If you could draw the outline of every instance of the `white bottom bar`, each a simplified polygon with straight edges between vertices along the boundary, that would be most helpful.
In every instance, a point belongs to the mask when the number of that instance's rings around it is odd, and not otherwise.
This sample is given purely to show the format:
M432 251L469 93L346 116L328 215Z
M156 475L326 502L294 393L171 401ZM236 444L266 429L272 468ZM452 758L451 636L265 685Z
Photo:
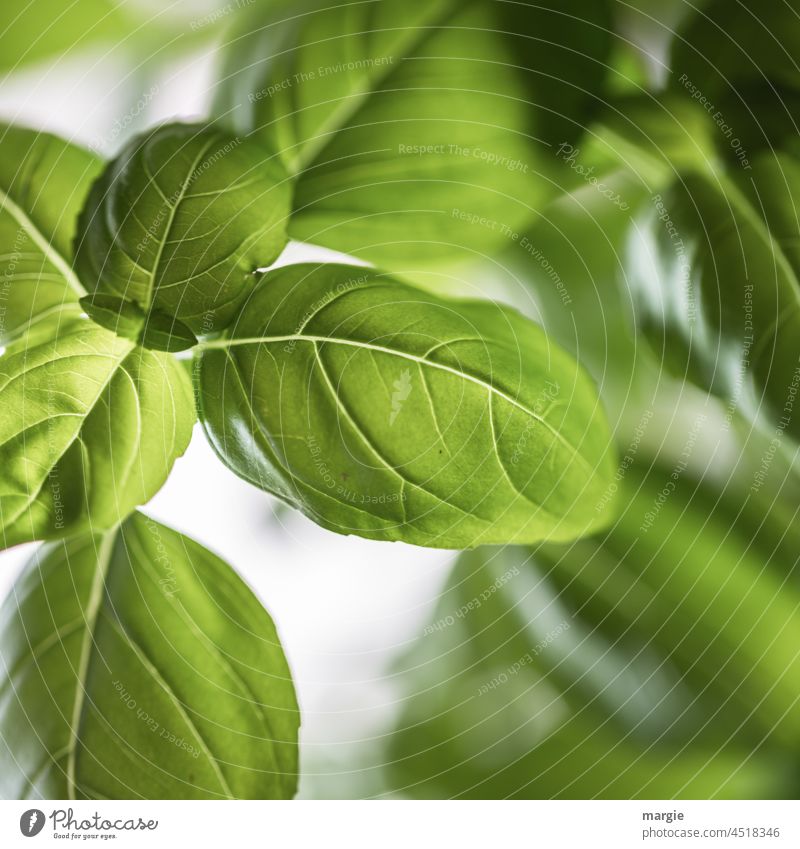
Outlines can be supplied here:
M635 802L529 801L495 802L398 801L192 802L141 801L133 802L0 802L0 847L81 844L154 847L213 846L327 847L347 849L416 849L454 845L461 849L498 849L502 847L599 849L641 846L724 847L800 847L800 805L796 802ZM37 832L27 837L23 829Z

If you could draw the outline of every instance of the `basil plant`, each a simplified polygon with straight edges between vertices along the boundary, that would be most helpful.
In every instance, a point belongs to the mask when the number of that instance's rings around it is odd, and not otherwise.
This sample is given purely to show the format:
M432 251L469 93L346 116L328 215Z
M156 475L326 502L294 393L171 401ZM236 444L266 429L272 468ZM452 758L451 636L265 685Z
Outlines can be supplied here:
M110 161L54 135L15 125L0 127L0 346L0 536L4 547L41 541L1 609L0 638L5 675L0 702L0 786L10 798L290 798L297 792L299 711L289 668L271 617L232 567L194 541L148 517L146 504L162 487L197 425L229 470L335 533L449 549L495 544L566 543L606 527L614 510L598 510L613 477L616 452L595 384L581 365L534 321L497 300L454 298L442 281L460 263L498 251L508 239L503 230L522 231L575 175L555 161L547 135L576 137L607 49L606 4L596 4L596 20L572 31L582 50L559 94L543 77L544 69L575 52L568 46L531 59L525 39L563 27L557 7L524 5L511 22L506 4L441 0L419 5L390 1L349 7L346 15L306 2L300 14L279 14L282 4L253 4L243 32L231 34L212 110L200 121L158 124L129 139ZM283 254L290 239L337 250L345 261L292 264ZM563 127L547 121L557 107Z

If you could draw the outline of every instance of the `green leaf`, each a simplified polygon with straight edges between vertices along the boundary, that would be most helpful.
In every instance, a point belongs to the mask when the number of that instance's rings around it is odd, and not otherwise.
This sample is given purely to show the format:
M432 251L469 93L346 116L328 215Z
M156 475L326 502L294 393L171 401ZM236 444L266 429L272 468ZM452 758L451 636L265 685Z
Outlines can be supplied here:
M674 181L678 174L692 171L713 172L718 164L715 128L708 115L699 105L674 93L655 95L642 93L616 98L591 130L584 151L566 150L561 156L574 155L574 164L593 167L601 173L621 167L633 173L651 193Z
M625 473L616 523L602 540L582 541L570 549L545 545L535 556L554 583L560 599L582 613L614 645L632 636L679 669L681 685L695 692L693 707L676 719L684 727L708 739L718 734L755 747L765 741L771 748L794 747L800 733L800 703L797 699L800 659L795 647L800 639L800 591L791 577L797 568L796 501L786 493L764 497L748 488L719 487L674 473L674 468L633 464Z
M544 545L532 553L521 549L482 550L461 556L435 615L402 667L409 696L386 757L391 789L416 796L571 798L794 798L798 787L794 756L800 719L797 686L800 593L786 575L795 569L796 547L775 544L790 527L768 519L771 528L757 538L739 527L740 517L759 506L745 495L727 504L720 492L682 476L663 498L672 469L632 465L618 484L623 502L618 522L606 535L567 546Z
M484 263L464 275L471 285L495 291L508 292L515 297L523 284L525 299L534 301L528 309L547 330L548 337L579 360L596 383L613 430L618 430L620 411L631 407L637 420L642 415L638 405L650 402L659 369L647 346L640 344L631 330L631 295L626 284L623 246L637 210L650 196L639 175L618 169L550 203L530 231L496 259Z
M14 71L28 64L71 50L86 49L99 42L123 41L133 26L134 18L129 12L130 4L119 4L111 0L76 0L67 6L57 0L42 0L35 9L30 5L13 3L3 4L0 14L0 30L3 34L4 49L0 63L1 72Z
M27 69L28 65L83 52L84 56L92 50L91 62L100 51L114 50L115 59L135 60L137 68L171 60L176 53L185 52L218 33L218 24L226 18L234 4L225 4L220 0L204 4L206 14L197 9L197 4L175 4L159 7L146 2L120 2L116 0L72 0L66 5L60 0L36 0L36 4L11 2L0 5L0 32L3 36L3 51L0 55L0 75Z
M779 3L763 3L750 0L732 3L727 0L712 0L686 19L674 38L671 57L671 83L676 87L686 87L687 80L701 91L700 96L712 102L730 94L742 83L768 79L800 90L800 71L795 58L800 47L800 1L786 0Z
M422 4L387 0L320 9L313 1L280 22L278 14L255 9L245 35L231 39L232 58L215 109L234 124L262 133L281 154L288 170L297 178L290 232L294 238L323 245L413 275L416 267L474 258L505 243L532 219L552 191L557 167L550 138L575 137L604 78L608 39L606 3L571 3L565 11L556 3L515 4L437 0ZM565 66L564 79L552 69Z
M35 554L0 610L0 643L6 673L0 697L0 781L3 797L56 799L291 798L296 790L298 713L291 677L275 627L256 597L227 564L194 541L138 513L117 530L46 545Z
M572 538L599 526L594 504L610 478L613 459L606 422L592 384L577 363L548 340L542 329L512 310L489 302L443 300L364 268L333 265L297 265L269 272L246 304L227 338L208 343L200 362L199 397L201 418L215 451L237 474L297 507L325 527L338 532L440 547L467 547L490 542Z
M175 459L187 449L194 420L191 383L182 367L169 356L146 351L84 319L74 321L54 339L17 349L0 358L0 466L4 470L0 487L0 528L4 547L31 540L62 537L88 530L100 530L116 525L140 504L149 500L165 481Z
M44 324L54 327L61 321L80 312L77 300L85 291L72 270L72 243L78 214L91 185L101 168L101 161L89 152L49 134L25 128L0 125L0 345L8 344L31 328L38 329Z
M177 319L197 335L225 327L254 284L254 270L272 264L286 244L285 220L289 210L290 188L279 163L257 139L236 137L196 125L175 124L161 127L131 142L108 166L93 187L79 221L75 266L87 289L135 302L147 315L153 309Z
M95 293L80 299L81 306L93 321L123 337L151 349L175 352L186 350L197 344L197 338L187 327L177 320L157 310L153 310L147 315L134 303L113 295Z
M777 3L731 2L724 0L713 0L702 9L687 17L672 42L670 86L682 97L696 101L711 117L716 126L717 146L732 165L748 170L759 150L779 148L797 136L800 110L800 70L795 58L800 48L800 3L794 0Z
M82 297L79 302L81 307L94 322L123 338L134 342L138 342L147 318L144 312L134 303L113 295L94 293L93 295Z
M749 170L754 157L762 150L772 151L790 149L795 146L800 126L800 90L767 80L759 82L737 84L735 93L718 101L720 113L724 124L718 136L718 146L733 165Z
M613 49L627 44L627 40L618 38L614 32L615 4L606 0L524 0L518 3L493 2L509 56L506 63L525 71L522 76L530 105L530 118L535 136L553 146L578 140L595 114L605 107L605 85L615 78L609 74Z
M800 381L800 286L796 245L798 226L793 202L800 184L800 170L791 160L766 157L754 162L752 173L740 175L741 184L752 197L752 204L733 180L720 177L714 180L697 175L688 176L662 195L657 195L634 226L629 263L629 281L637 300L637 326L646 333L655 351L677 377L689 377L701 387L715 393L752 420L764 415L796 438L800 435L800 419L794 414L794 400Z

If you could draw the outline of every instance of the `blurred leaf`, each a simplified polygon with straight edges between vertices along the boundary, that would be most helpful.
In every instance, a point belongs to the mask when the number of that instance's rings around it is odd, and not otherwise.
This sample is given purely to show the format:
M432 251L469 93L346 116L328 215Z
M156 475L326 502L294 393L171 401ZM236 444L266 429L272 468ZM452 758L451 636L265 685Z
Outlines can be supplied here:
M750 538L734 529L737 511L717 505L718 494L698 489L688 478L681 479L663 502L657 501L671 470L647 473L633 465L624 474L622 519L606 536L565 547L543 546L532 555L518 549L482 550L461 557L435 617L403 666L410 695L388 752L393 789L414 796L576 798L795 798L798 778L796 751L800 720L797 646L800 635L796 557L767 547L752 550ZM659 514L648 531L640 527L656 503ZM788 584L785 569L795 572Z
M0 531L3 548L31 540L59 538L90 530L104 530L123 520L136 506L147 502L164 483L176 458L184 452L190 440L194 416L191 385L177 361L164 355L146 351L90 322L78 319L63 327L57 338L7 352L0 360L0 465L4 471L0 485Z
M630 406L635 421L641 416L641 406L652 399L658 368L648 348L638 343L633 328L633 306L627 279L624 247L631 224L649 194L639 177L618 168L549 203L533 227L518 239L509 240L509 247L495 258L461 271L461 275L474 288L513 303L545 327L548 337L576 357L596 382L613 427L622 408ZM575 161L588 169L581 153Z
M530 105L529 112L530 132L532 136L554 146L579 139L593 118L604 106L605 86L609 72L612 48L618 44L613 28L612 1L604 0L522 0L513 4L495 2L494 7L509 55L506 62L520 72Z
M795 165L764 160L755 163L750 178L739 177L755 206L733 180L720 176L715 180L696 175L688 176L661 195L644 211L632 234L629 264L631 285L635 295L639 329L645 330L655 351L678 378L690 378L703 388L715 393L753 420L764 414L793 437L800 435L800 419L793 415L794 401L800 379L800 285L795 262L797 223L794 212L795 178L800 176Z
M621 167L633 173L651 193L675 179L677 174L694 171L713 172L717 163L715 129L706 112L694 102L672 93L653 95L648 93L627 96L614 100L590 132L587 142L587 149L583 158L587 165L595 165L598 171L603 172Z
M94 48L103 48L135 57L137 67L157 61L162 62L185 50L209 40L218 33L220 24L233 9L233 4L227 4L222 0L212 0L206 3L181 3L159 4L144 0L40 0L5 0L0 6L0 29L4 49L0 55L0 75L22 70L34 63Z
M73 237L78 214L92 181L100 171L101 161L89 152L49 134L19 127L0 125L0 345L5 345L34 326L46 324L57 326L60 322L81 313L77 300L85 291L71 269Z
M748 170L754 157L764 148L779 148L798 135L797 113L800 94L800 68L796 59L800 45L800 2L793 0L771 3L742 0L732 3L725 0L713 0L696 13L687 17L682 28L676 34L672 47L670 85L678 96L696 101L709 115L715 124L718 147L732 165Z
M609 42L606 3L532 4L515 4L437 0L416 6L397 0L320 8L313 2L290 14L256 8L245 34L230 41L232 57L225 67L215 110L238 126L262 132L279 151L297 181L290 235L354 255L412 277L418 266L485 255L530 221L554 190L555 165L550 139L574 138L604 79Z
M23 0L7 0L0 7L0 30L3 34L3 50L0 56L0 73L14 71L25 65L72 50L84 49L95 43L124 43L126 38L136 26L135 4L108 0L72 0L66 3L59 0L38 0L34 3Z
M272 264L286 244L285 223L290 203L290 187L276 158L255 139L237 137L195 125L174 124L158 128L130 143L95 182L79 221L75 265L87 289L134 302L147 315L153 310L173 317L196 334L224 328L255 283L254 270Z
M800 89L800 69L795 58L800 48L800 1L784 0L774 3L765 3L760 0L711 0L685 19L673 42L671 58L671 83L675 88L686 87L687 78L710 102L729 95L739 84L768 79Z
M749 170L755 156L762 150L779 150L793 147L800 132L800 90L769 81L737 84L735 92L718 100L718 111L722 125L719 130L718 146L732 165Z
M227 338L207 343L200 362L199 391L201 418L214 449L237 474L295 506L332 531L439 547L468 547L487 542L571 538L597 527L591 507L609 481L612 459L607 426L591 382L573 359L550 343L540 328L514 311L488 302L444 300L360 267L308 264L285 267L267 274L247 302Z
M229 566L194 541L137 513L121 527L102 536L84 536L45 546L32 559L0 611L0 642L7 677L0 709L0 784L5 798L49 798L54 799L291 798L296 790L298 714L290 673L272 620L253 594Z

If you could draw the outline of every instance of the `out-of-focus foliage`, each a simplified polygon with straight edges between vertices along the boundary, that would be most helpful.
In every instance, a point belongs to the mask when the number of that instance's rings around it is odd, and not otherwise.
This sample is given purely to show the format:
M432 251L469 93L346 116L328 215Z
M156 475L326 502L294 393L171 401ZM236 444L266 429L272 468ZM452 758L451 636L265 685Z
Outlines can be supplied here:
M797 439L799 259L800 4L794 0L631 0L272 2L153 5L146 0L6 3L0 12L0 74L112 47L127 65L128 90L216 37L216 71L202 122L149 130L108 165L83 206L102 163L78 147L35 131L4 127L0 141L0 267L3 289L0 425L6 430L0 516L7 544L107 528L156 491L188 440L193 410L184 366L165 354L192 347L202 418L220 455L238 474L291 502L329 528L430 545L536 541L548 530L526 511L513 458L537 432L537 505L555 499L569 531L535 548L479 549L459 557L436 614L399 666L406 698L382 756L380 790L419 797L795 798L800 790L800 609ZM73 626L70 593L58 593L65 552L73 551L78 606L130 637L143 614L125 583L136 560L115 546L105 596L85 535L43 548L42 568L28 568L22 584L53 613L56 635ZM290 796L295 786L293 695L283 686L282 778L227 770L214 744L198 795ZM45 715L49 758L4 776L14 793L92 794L66 726ZM382 266L376 271L298 265L257 278L252 271L275 260L287 236ZM187 586L197 588L181 550L193 553L276 643L270 620L219 560L163 528ZM583 413L542 438L535 394L555 371ZM544 449L586 426L581 456L603 474L562 482L559 455ZM410 389L391 343L418 367L431 365L410 340L428 337L447 373ZM115 151L148 121L136 104L98 149ZM510 299L542 327L504 308L443 299L440 290ZM511 394L525 416L502 420L476 391ZM351 496L379 499L387 481L420 497L354 509ZM8 602L11 641L24 666L23 607ZM104 536L147 544L140 516ZM236 145L198 174L209 138ZM80 493L63 517L52 473ZM193 714L207 694L207 682L181 682ZM611 446L596 397L604 403L621 464L613 478ZM171 628L175 610L157 593L150 611ZM188 795L185 763L161 794ZM38 757L37 723L13 742ZM311 485L334 469L337 498ZM66 675L56 697L74 701L75 675ZM196 611L220 626L206 600L192 594ZM402 277L439 290L433 297L396 281ZM83 207L79 253L73 257L74 221ZM146 751L150 733L138 725L127 729ZM225 698L233 719L255 720ZM73 761L67 784L58 777L63 758ZM237 638L230 644L243 658L253 646ZM591 528L603 534L554 545ZM125 615L105 622L107 601ZM489 505L491 534L477 514Z
M800 720L797 696L800 586L793 572L797 557L796 508L786 515L755 513L738 525L742 510L768 507L763 500L720 493L684 477L675 482L670 469L633 465L619 487L626 506L615 528L603 537L559 548L482 550L460 558L434 618L403 665L411 693L388 752L393 791L412 796L556 798L795 798L799 780L795 754Z
M376 3L322 4L318 2L265 15L259 6L231 34L215 107L222 120L263 135L280 153L289 172L297 177L290 236L334 248L406 274L419 267L472 258L494 251L505 242L504 230L519 232L557 191L559 178L575 181L552 154L557 143L580 136L585 119L599 107L598 92L605 78L611 39L609 10L606 2L517 3L441 0L415 5L399 0Z
M131 62L142 63L143 53L147 62L165 62L189 48L214 36L216 32L215 23L224 18L225 0L213 0L199 4L181 2L159 3L148 0L7 0L0 5L0 37L2 44L0 55L0 76L22 70L35 63L81 53L92 49L129 54Z

